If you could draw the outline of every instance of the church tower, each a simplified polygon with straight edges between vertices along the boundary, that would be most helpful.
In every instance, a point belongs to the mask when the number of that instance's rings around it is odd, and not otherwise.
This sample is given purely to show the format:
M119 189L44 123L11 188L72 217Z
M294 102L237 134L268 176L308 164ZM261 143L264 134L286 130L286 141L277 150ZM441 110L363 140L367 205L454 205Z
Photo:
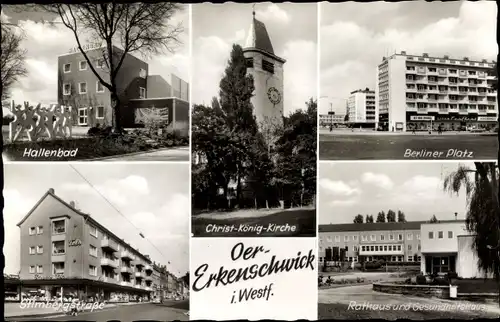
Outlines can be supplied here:
M263 132L274 127L283 125L284 107L284 82L283 66L286 60L275 55L271 40L267 31L265 24L255 18L255 11L253 11L253 17L245 45L243 50L247 66L247 72L253 75L255 89L254 94L251 100L259 129Z

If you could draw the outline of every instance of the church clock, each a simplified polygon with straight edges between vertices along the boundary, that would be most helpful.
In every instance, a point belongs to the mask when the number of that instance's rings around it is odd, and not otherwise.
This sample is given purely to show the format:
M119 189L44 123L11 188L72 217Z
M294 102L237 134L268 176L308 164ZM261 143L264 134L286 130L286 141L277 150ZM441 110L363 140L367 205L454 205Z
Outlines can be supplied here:
M274 87L270 87L267 92L268 98L271 102L272 103L275 105L281 102L281 94L278 89L277 89Z

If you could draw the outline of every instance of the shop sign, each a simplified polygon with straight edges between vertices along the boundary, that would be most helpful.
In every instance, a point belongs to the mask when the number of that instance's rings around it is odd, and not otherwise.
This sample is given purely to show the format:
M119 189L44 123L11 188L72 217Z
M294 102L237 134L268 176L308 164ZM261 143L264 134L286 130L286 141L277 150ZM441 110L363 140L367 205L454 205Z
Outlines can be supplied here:
M487 117L481 116L477 118L478 121L491 122L496 122L498 120L497 117Z
M72 239L74 240L70 240L68 244L69 247L77 247L82 245L82 243L80 239Z
M473 117L469 116L470 117L452 116L438 116L437 119L439 121L459 121L463 122L468 121L477 121L478 119L477 117Z
M411 121L434 121L435 117L433 116L411 116Z
M83 51L87 51L95 49L102 47L102 43L93 43L89 44L86 44L82 46ZM78 47L74 47L69 50L69 53L75 53L80 52L79 48Z
M56 274L48 276L46 276L39 274L35 274L34 277L35 279L40 280L50 280L61 279L65 279L65 275L63 274Z

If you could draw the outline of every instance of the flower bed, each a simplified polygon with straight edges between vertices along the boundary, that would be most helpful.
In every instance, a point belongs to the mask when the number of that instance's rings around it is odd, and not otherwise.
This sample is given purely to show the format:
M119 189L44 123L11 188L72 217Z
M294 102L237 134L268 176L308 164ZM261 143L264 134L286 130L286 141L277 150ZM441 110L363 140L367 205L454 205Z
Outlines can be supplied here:
M450 290L449 286L433 285L412 285L392 283L373 283L373 290L378 292L394 294L412 295L416 296L427 297L434 297L446 299L450 297Z

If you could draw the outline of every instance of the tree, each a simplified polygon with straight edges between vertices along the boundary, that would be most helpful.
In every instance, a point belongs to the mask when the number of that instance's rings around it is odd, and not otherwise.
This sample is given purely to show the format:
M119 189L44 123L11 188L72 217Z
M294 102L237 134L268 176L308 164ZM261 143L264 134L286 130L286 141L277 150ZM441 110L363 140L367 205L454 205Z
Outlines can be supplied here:
M181 278L185 285L187 285L189 288L190 283L189 285L190 278L189 280L190 276L189 271L185 273Z
M21 33L17 34L14 28L17 27L1 22L1 43L0 64L1 82L0 87L1 95L1 99L4 100L9 98L12 85L19 80L19 78L27 76L27 70L25 66L26 50L21 48L21 43L23 39L23 35Z
M361 214L357 214L359 215L356 215L353 221L355 223L360 224L364 222L364 218Z
M404 212L403 212L399 210L398 209L397 217L397 221L400 222L406 222L405 216Z
M122 127L121 123L120 100L118 93L117 79L123 66L126 55L137 52L146 57L167 52L174 52L180 42L179 37L183 30L181 26L173 26L168 23L181 8L179 4L169 2L147 3L112 3L55 4L34 6L59 16L63 25L71 31L77 43L77 47L84 57L90 69L102 85L110 91L113 114L113 131L121 134ZM98 59L91 58L83 48L82 38L90 35L94 39L102 42L105 46ZM98 65L104 64L106 72L106 77L96 69Z
M433 215L430 220L429 222L432 223L437 223L438 221L437 217L434 215Z
M389 210L387 214L387 222L396 222L396 214L393 210Z
M460 165L457 170L447 175L443 183L443 189L451 193L457 194L464 189L467 202L466 226L469 231L473 233L473 247L478 259L478 268L484 272L493 274L500 290L500 237L499 176L495 163L488 163L474 162L475 169ZM498 300L500 306L500 293Z
M378 223L380 222L382 223L386 221L385 215L384 211L380 211L377 216L376 222Z
M365 222L368 223L373 223L374 221L373 215L366 215L366 219Z

